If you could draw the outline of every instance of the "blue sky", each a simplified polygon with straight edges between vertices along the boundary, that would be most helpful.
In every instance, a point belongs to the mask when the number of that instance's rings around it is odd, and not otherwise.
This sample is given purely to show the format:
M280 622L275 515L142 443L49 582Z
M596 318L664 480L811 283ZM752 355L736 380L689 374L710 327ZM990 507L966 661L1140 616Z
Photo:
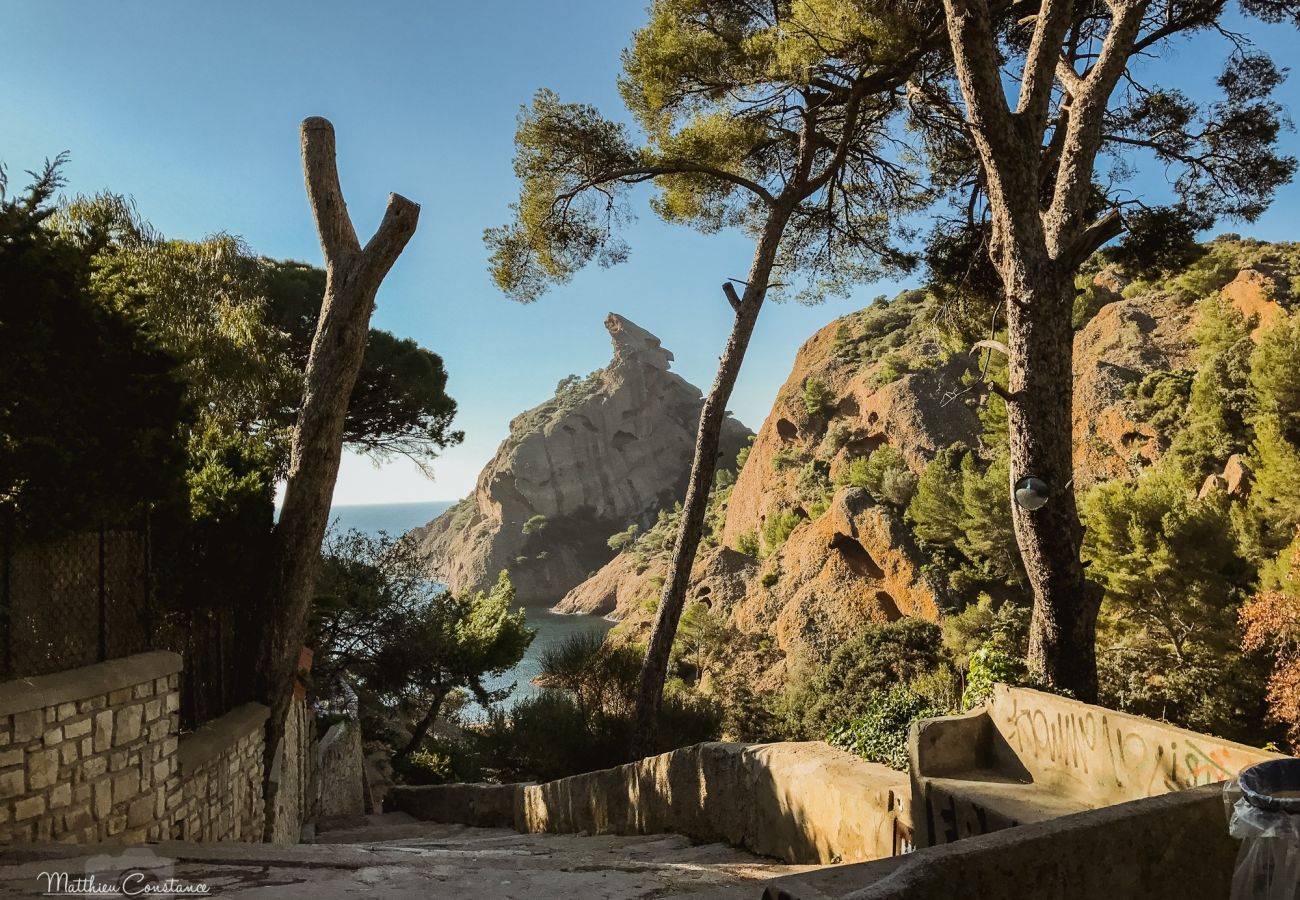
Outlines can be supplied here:
M169 237L196 238L219 230L242 235L259 254L319 263L320 252L304 196L298 152L297 124L308 115L325 115L336 124L342 183L359 232L369 237L390 190L423 204L419 230L381 290L374 324L414 339L444 356L467 441L438 460L432 482L401 460L377 469L363 458L346 459L335 497L337 503L398 502L462 497L507 431L509 418L546 398L565 374L586 373L608 361L604 314L616 310L657 334L677 357L676 370L703 388L710 383L731 317L718 288L724 277L743 277L751 249L741 235L703 236L658 222L642 202L629 236L632 260L611 270L592 269L528 307L503 298L487 277L481 231L502 222L518 190L511 168L515 114L539 86L554 88L563 99L595 103L612 116L623 114L615 87L620 51L645 15L639 0L481 0L477 2L144 2L87 3L9 0L0 16L6 38L0 62L0 159L16 174L63 150L71 151L70 189L81 193L109 189L134 196L143 214ZM764 312L730 408L748 425L758 428L801 342L830 320L904 285L865 285L855 297L813 308L771 304ZM1171 80L1195 95L1210 84L1222 58L1216 43L1191 43L1157 65L1173 67ZM1280 241L1300 238L1300 189L1293 183L1258 224L1224 229ZM1249 24L1279 62L1286 62L1296 31ZM1293 113L1300 108L1300 79L1286 85L1279 96ZM1300 144L1291 133L1284 140L1293 154Z

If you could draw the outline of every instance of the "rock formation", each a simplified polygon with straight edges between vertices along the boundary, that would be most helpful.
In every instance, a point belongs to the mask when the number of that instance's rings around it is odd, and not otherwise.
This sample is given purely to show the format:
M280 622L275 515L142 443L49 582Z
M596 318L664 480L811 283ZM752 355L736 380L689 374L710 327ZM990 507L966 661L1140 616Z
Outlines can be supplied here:
M825 657L843 637L864 623L912 615L933 619L965 598L946 596L947 585L924 569L929 560L915 546L900 512L859 489L840 487L829 502L807 483L820 465L823 491L853 462L887 443L901 452L911 470L919 472L938 450L956 443L977 448L982 440L978 390L971 388L977 359L946 346L928 320L921 292L909 292L826 325L802 346L728 498L716 548L700 556L689 597L705 600L734 627L771 650L735 664L755 671L754 683L778 687L789 656L806 652ZM1125 295L1128 281L1112 269L1103 269L1092 284L1101 308L1077 333L1075 343L1075 483L1081 490L1110 479L1133 477L1159 460L1169 443L1134 397L1134 388L1152 372L1190 373L1194 366L1197 296L1167 285ZM652 555L622 553L563 598L561 611L605 614L625 623L619 632L632 637L648 630L667 564L666 550ZM1278 315L1277 297L1287 291L1285 279L1259 262L1226 276L1218 296L1261 323ZM763 547L762 559L727 549L754 545L772 516L780 515L799 519L778 549ZM1236 459L1205 488L1244 491L1249 477ZM804 395L812 379L826 399L820 406Z
M522 604L552 604L615 555L606 541L631 523L648 524L657 509L678 502L685 491L702 400L701 392L669 369L673 356L656 337L620 315L610 314L604 322L614 344L611 364L580 380L574 375L560 383L554 398L512 420L508 437L478 478L475 493L429 524L412 532L428 559L431 575L458 591L487 588L501 570L509 571ZM740 422L729 419L724 429L722 459L731 461L751 434Z

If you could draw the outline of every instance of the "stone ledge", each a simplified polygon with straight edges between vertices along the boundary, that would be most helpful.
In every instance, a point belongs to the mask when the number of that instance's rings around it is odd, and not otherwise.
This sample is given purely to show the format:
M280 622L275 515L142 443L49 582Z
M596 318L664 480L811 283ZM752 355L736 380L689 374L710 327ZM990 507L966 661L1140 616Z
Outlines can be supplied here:
M229 749L238 741L253 732L261 730L269 716L269 708L259 703L249 703L238 707L223 715L180 737L177 752L183 778Z
M85 699L130 686L177 674L182 670L182 659L178 654L166 651L155 651L121 658L52 674L18 679L0 684L0 717Z

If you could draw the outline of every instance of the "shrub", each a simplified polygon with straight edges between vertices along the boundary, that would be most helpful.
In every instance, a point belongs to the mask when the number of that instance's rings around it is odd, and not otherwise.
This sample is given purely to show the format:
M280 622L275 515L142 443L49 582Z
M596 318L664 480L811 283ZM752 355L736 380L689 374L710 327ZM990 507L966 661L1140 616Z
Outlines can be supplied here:
M780 571L779 567L773 567L763 572L760 578L760 582L763 587L769 588L775 585L780 580Z
M526 521L523 525L521 530L523 534L528 535L539 533L547 527L548 522L544 515L535 515Z
M737 536L735 549L739 552L748 556L754 557L758 557L760 551L759 538L754 530L747 530Z
M775 553L780 548L803 519L798 513L791 509L785 509L768 516L762 528L763 545L767 554Z
M905 617L894 622L870 625L857 632L835 649L828 661L821 665L805 659L781 699L780 706L790 734L807 739L817 739L867 713L866 701L873 695L896 685L903 685L939 666L942 654L941 633L936 624Z
M912 371L911 363L905 355L899 352L890 352L881 361L875 379L877 387L882 387L896 381Z
M871 761L883 764L900 771L907 771L909 764L907 744L910 726L915 720L943 715L945 710L935 708L930 701L905 685L898 685L887 690L871 694L867 700L862 715L831 731L827 738L829 743Z
M971 656L967 678L967 684L962 696L963 709L971 709L991 696L996 682L1014 685L1023 683L1027 675L1027 668L1023 659L1016 657L1002 649L992 642L987 642Z
M830 467L829 463L823 459L813 459L802 467L796 479L796 490L801 498L808 500L814 500L820 498L831 490Z
M805 381L803 389L803 398L806 409L809 415L830 415L834 411L836 404L836 398L834 392L820 379L815 376L809 376Z
M413 752L403 760L399 758L394 760L397 772L407 784L418 785L429 785L444 784L456 779L451 758L443 753L421 749Z
M626 529L613 535L608 539L607 544L611 550L618 552L630 546L634 543L639 531L638 524L632 523Z
M772 459L772 467L774 472L780 472L786 469L794 467L798 465L800 457L799 453L793 450L783 448L774 453Z
M918 477L910 470L902 453L890 445L884 443L868 456L854 459L842 477L843 482L853 486L864 488L879 502L888 504L900 509L907 506L916 490Z

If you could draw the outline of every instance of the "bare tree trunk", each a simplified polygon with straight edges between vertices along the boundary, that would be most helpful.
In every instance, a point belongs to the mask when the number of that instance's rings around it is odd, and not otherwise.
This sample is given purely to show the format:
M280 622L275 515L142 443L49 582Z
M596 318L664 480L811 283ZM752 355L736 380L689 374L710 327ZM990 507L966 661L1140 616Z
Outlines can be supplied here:
M692 569L702 536L712 486L717 467L720 438L728 404L765 297L779 244L793 204L787 202L774 207L756 249L745 290L737 301L729 283L723 287L735 309L735 319L715 380L703 404L690 476L668 578L664 586L639 679L636 718L630 754L634 760L653 754L657 735L657 721L672 648L683 609Z
M425 714L416 724L408 741L399 752L394 755L394 759L403 759L411 755L422 743L440 713L449 692L447 689L440 688L434 691L432 700Z
M1095 628L1102 597L1101 587L1087 579L1081 559L1083 532L1072 483L1073 330L1071 323L1072 284L1049 262L1040 267L1022 265L1019 270L1033 280L1008 303L1008 345L1010 352L1008 420L1011 482L1033 475L1049 484L1049 500L1040 510L1026 510L1011 500L1017 541L1034 599L1030 628L1029 667L1052 686L1068 690L1079 699L1091 702L1097 697Z
M419 205L395 194L389 196L386 212L374 238L362 249L352 226L338 180L333 126L326 120L315 116L302 122L302 153L307 192L321 242L327 270L325 294L307 365L302 403L292 436L290 465L283 507L273 534L271 566L258 674L258 693L270 708L265 770L269 779L276 749L282 739L300 651L306 637L311 600L341 455L345 414L365 350L375 295L381 282L416 229Z

